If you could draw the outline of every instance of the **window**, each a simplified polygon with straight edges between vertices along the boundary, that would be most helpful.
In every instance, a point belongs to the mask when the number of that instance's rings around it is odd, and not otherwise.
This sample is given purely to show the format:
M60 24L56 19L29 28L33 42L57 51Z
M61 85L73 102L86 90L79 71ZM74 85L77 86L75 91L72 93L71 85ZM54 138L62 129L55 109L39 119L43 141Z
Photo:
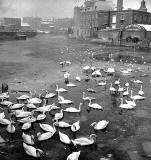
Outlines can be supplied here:
M112 18L112 23L116 23L116 15L113 15Z

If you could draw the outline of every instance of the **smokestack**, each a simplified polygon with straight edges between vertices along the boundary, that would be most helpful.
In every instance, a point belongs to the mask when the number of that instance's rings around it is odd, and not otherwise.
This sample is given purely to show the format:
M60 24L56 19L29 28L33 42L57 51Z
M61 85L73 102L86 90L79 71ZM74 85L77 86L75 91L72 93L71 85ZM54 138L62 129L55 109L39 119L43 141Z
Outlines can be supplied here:
M123 9L123 0L117 0L117 11L122 11Z

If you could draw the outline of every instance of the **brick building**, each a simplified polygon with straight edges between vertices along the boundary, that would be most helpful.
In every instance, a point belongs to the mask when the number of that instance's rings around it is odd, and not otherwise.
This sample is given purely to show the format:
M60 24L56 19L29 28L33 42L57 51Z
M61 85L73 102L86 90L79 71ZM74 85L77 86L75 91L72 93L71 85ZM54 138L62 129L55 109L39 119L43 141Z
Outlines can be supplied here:
M144 0L141 1L140 8L136 10L131 9L123 10L123 0L117 0L117 10L116 10L111 6L114 6L111 1L107 0L90 0L85 2L84 6L80 7L75 7L74 10L74 22L75 26L74 31L75 37L81 37L85 38L89 37L93 37L97 36L98 31L104 29L109 29L107 28L114 29L123 28L131 24L146 24L151 25L151 13L147 11L146 5Z

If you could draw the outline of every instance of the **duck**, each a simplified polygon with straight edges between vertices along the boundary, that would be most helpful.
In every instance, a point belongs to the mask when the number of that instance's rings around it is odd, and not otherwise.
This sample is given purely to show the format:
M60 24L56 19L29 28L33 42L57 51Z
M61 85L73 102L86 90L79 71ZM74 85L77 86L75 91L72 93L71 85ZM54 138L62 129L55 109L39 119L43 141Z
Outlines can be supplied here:
M72 152L69 156L68 154L67 160L78 160L78 159L80 155L81 151L77 151L79 152Z
M37 134L38 141L43 141L49 139L53 136L55 132L46 132L42 134L39 132Z
M72 107L66 108L64 111L63 109L64 112L77 113L81 112L81 108L83 104L81 102L79 105L79 109Z
M35 147L28 145L25 143L23 143L23 147L27 155L28 154L30 156L37 158L38 158L42 155L40 154L43 154L43 151L40 149L36 149Z
M106 128L109 123L109 121L103 120L98 122L94 122L89 126L93 126L95 130L102 130Z
M27 122L23 124L21 129L23 130L27 130L31 128L31 122Z
M144 91L142 90L142 86L141 84L140 91L139 89L138 94L142 96L143 94L144 96Z
M22 136L24 143L31 145L34 145L34 135L31 135L25 134L23 131Z
M56 132L55 124L53 122L53 126L52 126L48 124L41 124L40 122L39 126L40 124L40 128L46 132L53 132L51 133Z
M88 137L81 137L71 140L71 141L74 145L75 146L79 145L82 146L86 146L91 145L95 142L96 136L97 138L96 134L92 134Z
M121 98L121 104L119 106L120 108L127 109L134 109L134 106L131 106L131 105L127 103L128 104L123 104L123 98Z
M80 121L76 121L78 122L74 122L71 126L71 131L73 132L77 132L80 128Z
M68 123L63 121L56 121L54 124L59 127L63 128L67 128L72 126Z
M147 97L140 96L142 95L137 95L133 96L133 91L131 89L131 94L130 98L132 99L139 100L143 100Z
M95 109L103 110L103 107L100 105L96 103L93 103L92 105L92 100L90 98L89 102L88 107Z
M70 138L65 134L59 131L59 135L60 141L66 144L70 144L71 142Z
M58 121L56 120L62 119L64 114L63 115L63 110L62 108L60 112L55 114L54 119L51 120L56 121Z
M109 91L110 89L110 92L116 92L116 89L112 86L112 82L110 85Z

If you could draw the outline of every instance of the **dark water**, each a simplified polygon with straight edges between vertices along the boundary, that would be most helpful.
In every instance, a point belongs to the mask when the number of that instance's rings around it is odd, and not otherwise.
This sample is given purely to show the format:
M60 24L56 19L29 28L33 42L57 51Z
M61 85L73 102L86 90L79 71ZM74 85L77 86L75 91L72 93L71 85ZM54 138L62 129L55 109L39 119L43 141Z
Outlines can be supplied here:
M86 147L80 147L74 148L59 141L57 134L50 139L42 142L40 148L46 153L39 159L64 160L73 151L81 150L81 154L78 160L99 160L104 157L110 160L135 160L139 158L142 160L146 158L142 145L144 141L150 141L151 139L150 133L151 129L150 108L150 83L149 85L150 76L141 78L144 82L143 89L148 100L142 101L137 103L137 109L130 111L121 111L118 107L120 103L120 95L111 95L109 92L110 82L114 82L116 77L120 77L122 85L128 81L130 84L130 88L137 92L141 86L135 86L131 81L131 76L134 76L140 79L141 72L134 73L130 76L126 77L119 73L113 76L108 76L104 74L108 80L106 88L97 86L95 80L91 80L87 82L83 79L80 83L74 80L70 80L78 86L70 89L65 86L64 82L60 81L59 86L68 89L68 92L61 94L66 98L74 101L74 107L78 108L79 103L82 102L82 92L85 91L87 96L91 96L96 98L95 102L103 106L103 111L91 109L89 112L87 102L83 104L81 114L65 113L62 120L71 124L80 119L80 130L76 133L76 137L85 136L95 133L97 136L96 142L94 145ZM96 48L96 44L89 44L85 42L79 42L60 37L43 36L25 41L16 41L2 42L0 46L1 54L7 53L14 61L10 63L9 58L4 58L5 62L1 62L1 73L2 80L9 77L11 73L17 72L21 72L29 67L27 61L38 59L42 61L45 60L51 61L55 64L62 60L68 59L75 63L85 63L85 61L89 61L89 57L85 51L88 49ZM14 142L3 144L0 145L0 160L21 160L19 159L28 160L36 159L25 154L22 144L21 132L21 125L17 121L15 124L16 130L14 137ZM90 124L95 121L97 122L101 120L105 120L110 121L106 131L94 131ZM33 128L26 132L29 134L36 136L37 132L43 132L40 128L38 123L36 121ZM7 132L5 126L0 126L0 134L6 141L10 136ZM40 123L46 123L52 125L52 121L53 115L56 111L51 114L47 113L47 118ZM72 139L74 136L70 129L64 129L56 128L66 134ZM26 55L27 59L19 59L13 58L18 54ZM86 88L92 88L96 90L96 93L88 93ZM48 104L57 103L57 98L50 99ZM55 85L52 85L48 90L55 93ZM12 94L10 100L16 102L15 98L17 94ZM5 106L4 110L7 118L8 118L7 108ZM63 108L69 107L66 104Z

